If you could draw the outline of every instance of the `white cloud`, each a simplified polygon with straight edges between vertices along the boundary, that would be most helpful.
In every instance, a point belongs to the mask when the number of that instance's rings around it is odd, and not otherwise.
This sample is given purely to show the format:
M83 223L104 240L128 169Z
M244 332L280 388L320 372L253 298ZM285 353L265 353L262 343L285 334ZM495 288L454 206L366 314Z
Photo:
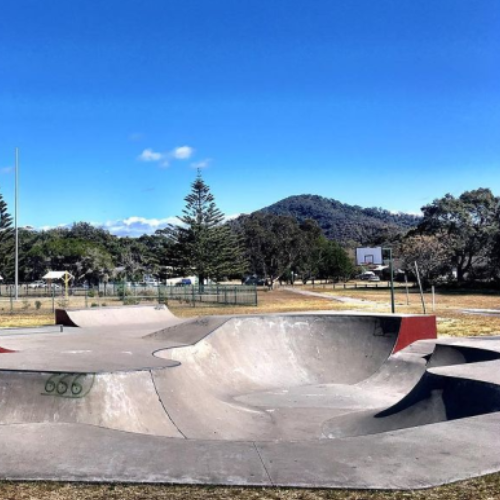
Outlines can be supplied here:
M138 156L138 160L146 162L153 162L162 160L164 157L163 153L156 152L149 148L147 148Z
M144 149L137 159L144 162L157 162L160 168L169 168L171 160L186 160L192 157L195 151L192 147L186 145L184 146L178 147L167 153L160 153L150 148ZM203 160L198 168L205 168L210 160Z
M183 160L188 159L194 154L194 150L192 147L188 146L182 146L174 149L171 154L175 159Z
M15 167L9 166L1 168L0 169L0 174L9 174L13 172Z
M196 169L204 169L208 167L212 161L212 159L208 159L210 158L202 160L201 161L192 163L191 166Z
M423 216L423 212L421 210L417 211L411 211L407 212L398 210L387 210L393 215L411 215L421 217Z
M91 226L102 228L117 236L126 237L137 237L154 234L156 230L165 228L168 224L179 225L184 225L176 216L172 216L164 218L148 218L137 216L132 216L128 218L103 222L90 221ZM39 227L36 229L45 231L57 228L71 228L73 223L66 223L55 226L45 226ZM243 214L239 213L230 215L224 217L224 222L235 219Z
M180 224L178 217L170 217L158 219L154 218L149 219L147 218L137 216L133 216L122 220L108 221L104 223L94 223L93 225L101 227L108 230L113 234L119 236L125 236L138 237L147 234L153 234L157 229L161 229L165 227L169 224Z
M238 214L226 215L224 218L224 222L225 222L236 219L242 215L246 215L243 213L236 213Z

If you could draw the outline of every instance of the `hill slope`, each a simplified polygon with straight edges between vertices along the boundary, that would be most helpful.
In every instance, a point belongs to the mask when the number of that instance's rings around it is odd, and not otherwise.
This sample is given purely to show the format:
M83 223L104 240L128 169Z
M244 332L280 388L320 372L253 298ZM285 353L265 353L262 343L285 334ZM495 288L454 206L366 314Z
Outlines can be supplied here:
M262 209L259 211L281 215L290 215L295 217L300 221L307 219L313 219L319 224L327 238L336 240L344 244L354 243L363 245L373 243L379 243L384 240L392 238L398 234L405 233L420 222L420 217L408 214L395 214L380 208L366 208L345 204L336 200L314 195L300 195L289 197Z

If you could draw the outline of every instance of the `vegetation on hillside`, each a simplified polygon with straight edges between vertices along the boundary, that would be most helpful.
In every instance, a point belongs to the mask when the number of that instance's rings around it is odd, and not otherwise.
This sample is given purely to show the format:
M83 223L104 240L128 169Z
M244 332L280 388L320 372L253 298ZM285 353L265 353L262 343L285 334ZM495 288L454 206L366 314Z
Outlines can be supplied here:
M378 241L394 239L398 235L404 234L410 229L417 226L421 219L420 217L408 214L395 214L381 208L364 208L343 203L339 201L315 195L301 195L297 196L291 196L261 210L261 212L294 217L300 222L310 219L316 221L326 237L331 240L335 240L345 246L368 245Z

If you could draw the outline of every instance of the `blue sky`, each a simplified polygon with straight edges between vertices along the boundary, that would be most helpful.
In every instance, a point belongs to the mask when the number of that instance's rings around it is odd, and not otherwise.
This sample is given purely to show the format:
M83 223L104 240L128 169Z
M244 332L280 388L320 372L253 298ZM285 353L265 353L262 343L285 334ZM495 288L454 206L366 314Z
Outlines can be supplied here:
M500 196L500 3L496 0L105 0L3 0L0 15L0 191L13 208L14 147L21 148L20 224L40 227L84 221L104 224L122 234L149 230L164 220L180 214L198 166L203 167L203 175L225 214L247 213L294 194L318 194L347 203L411 212L448 192L457 195L468 189L488 187Z

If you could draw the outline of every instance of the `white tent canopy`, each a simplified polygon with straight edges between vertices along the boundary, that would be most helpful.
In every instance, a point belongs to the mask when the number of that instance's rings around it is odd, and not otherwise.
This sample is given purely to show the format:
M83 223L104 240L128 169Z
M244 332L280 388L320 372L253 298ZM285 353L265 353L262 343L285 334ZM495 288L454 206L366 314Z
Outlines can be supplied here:
M74 278L69 272L65 271L49 271L49 272L41 278L49 280L58 279L63 279Z

